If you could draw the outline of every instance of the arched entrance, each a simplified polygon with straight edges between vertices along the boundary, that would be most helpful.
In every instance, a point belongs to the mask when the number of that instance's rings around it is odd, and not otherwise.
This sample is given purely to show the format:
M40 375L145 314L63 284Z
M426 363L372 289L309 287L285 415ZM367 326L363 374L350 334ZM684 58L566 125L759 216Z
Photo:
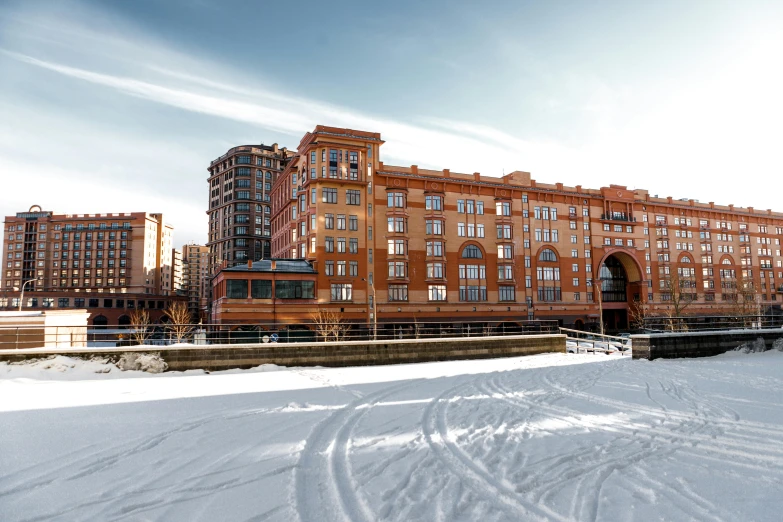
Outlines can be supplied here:
M97 329L106 329L106 328L108 324L108 318L102 315L99 315L93 318L93 326Z
M626 252L620 251L608 252L600 264L597 281L600 282L600 296L598 296L605 331L612 332L627 330L629 326L629 307L635 301L643 301L642 274L641 267L635 257Z

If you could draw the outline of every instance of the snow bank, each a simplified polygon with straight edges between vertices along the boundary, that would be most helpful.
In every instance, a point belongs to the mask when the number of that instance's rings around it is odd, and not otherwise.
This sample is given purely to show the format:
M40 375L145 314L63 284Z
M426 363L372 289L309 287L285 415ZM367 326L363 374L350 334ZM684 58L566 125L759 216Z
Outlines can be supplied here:
M124 371L133 370L138 371L142 371L156 374L161 373L167 369L168 365L161 357L159 353L149 353L127 352L122 354L116 364L118 368Z

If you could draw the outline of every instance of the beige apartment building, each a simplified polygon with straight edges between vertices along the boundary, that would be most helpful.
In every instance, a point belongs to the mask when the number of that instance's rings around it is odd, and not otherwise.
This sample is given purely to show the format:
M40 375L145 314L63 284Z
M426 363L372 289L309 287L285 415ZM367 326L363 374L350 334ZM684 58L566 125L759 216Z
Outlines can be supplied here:
M89 308L94 316L102 315L108 321L117 320L128 311L142 307L161 312L175 294L176 275L174 266L173 227L165 222L163 214L145 213L58 214L33 206L29 210L4 219L3 255L4 259L1 306L10 306L18 303L20 289L24 286L25 296L24 308Z

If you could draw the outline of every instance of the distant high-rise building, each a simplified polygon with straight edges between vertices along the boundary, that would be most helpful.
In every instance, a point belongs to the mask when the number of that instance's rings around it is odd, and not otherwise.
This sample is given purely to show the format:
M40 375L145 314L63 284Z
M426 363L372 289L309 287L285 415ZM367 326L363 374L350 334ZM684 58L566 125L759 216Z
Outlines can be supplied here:
M208 180L210 193L208 214L209 218L209 272L214 273L219 266L236 264L269 257L271 252L270 241L271 236L270 221L270 197L272 185L294 152L274 145L250 145L234 147L225 154L210 163Z
M172 290L175 295L184 295L183 288L183 265L182 250L172 249Z
M162 213L55 214L33 205L28 211L5 217L3 250L5 254L0 307L18 306L19 290L25 288L23 308L86 308L92 312L92 318L101 317L96 324L113 324L137 309L143 308L155 311L153 319L167 307L175 293L175 278L172 251L173 227L165 222Z
M209 290L209 247L201 245L188 244L183 247L183 292L188 298L188 308L192 316L194 321L205 319L206 308L208 304Z

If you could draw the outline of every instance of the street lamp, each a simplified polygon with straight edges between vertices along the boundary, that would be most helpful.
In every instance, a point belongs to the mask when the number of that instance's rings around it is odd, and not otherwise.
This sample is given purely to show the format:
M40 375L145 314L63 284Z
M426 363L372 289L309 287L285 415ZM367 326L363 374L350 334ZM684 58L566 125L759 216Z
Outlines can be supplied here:
M39 278L34 278L28 280L24 282L21 288L21 291L19 304L18 311L21 312L23 303L24 291L26 285L32 282L39 280Z
M604 336L603 308L602 310L602 292L603 290L602 285L603 279L599 277L592 280L593 287L596 288L596 283L598 284L597 293L599 309L599 318L600 334Z
M375 341L377 338L377 303L376 294L374 286L374 282L368 280L364 278L361 278L362 281L369 282L372 293L372 307L369 308L371 315L372 313L373 333L373 340Z

